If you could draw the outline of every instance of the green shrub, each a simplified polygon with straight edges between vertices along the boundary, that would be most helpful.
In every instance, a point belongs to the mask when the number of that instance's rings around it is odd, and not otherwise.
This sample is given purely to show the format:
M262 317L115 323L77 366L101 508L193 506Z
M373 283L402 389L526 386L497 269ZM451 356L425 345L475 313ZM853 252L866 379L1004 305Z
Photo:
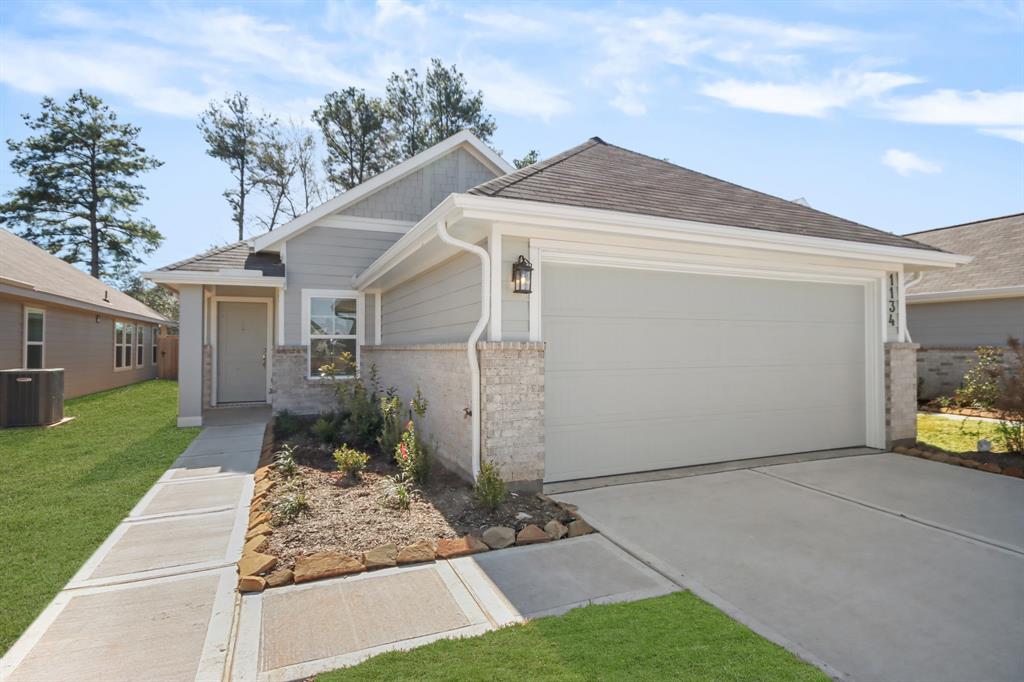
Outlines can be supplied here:
M422 484L426 482L429 476L431 465L431 455L429 447L425 441L418 436L415 422L410 418L394 450L394 458L396 463L406 477L418 483ZM422 397L419 387L417 387L416 394L410 405L414 412L422 421L427 411L428 401Z
M399 397L395 394L394 389L389 388L385 395L380 397L379 404L382 423L381 433L377 440L380 450L385 453L393 453L400 442L403 430L401 415L401 402Z
M996 426L996 437L1009 453L1024 454L1024 347L1018 339L1011 337L1008 341L1010 360L1003 367L1000 379L1000 391L993 404L993 408L1001 420Z
M295 476L298 472L298 467L294 457L294 452L291 444L284 444L280 450L274 453L273 458L274 458L273 469L287 478Z
M481 464L474 488L475 497L482 507L492 511L496 510L508 497L508 493L506 484L501 477L498 467L492 463L484 461Z
M955 391L953 401L958 407L967 407L986 410L990 410L1000 395L1000 379L1003 372L1002 353L997 347L983 346L976 349L976 359L965 373L960 387Z
M344 475L352 474L357 477L361 475L369 460L369 456L362 452L347 446L342 446L333 452L333 457L337 465L339 471Z
M312 432L321 442L329 444L334 443L337 438L337 427L334 415L323 415L314 424L312 428Z
M283 410L275 417L273 429L276 440L284 440L296 434L301 428L301 421L298 417L287 410Z
M409 483L405 474L401 473L388 479L388 485L381 499L381 504L388 508L406 510L410 508L414 491Z
M293 522L305 511L309 510L309 505L303 490L296 488L285 493L272 504L272 517L275 525L282 525Z

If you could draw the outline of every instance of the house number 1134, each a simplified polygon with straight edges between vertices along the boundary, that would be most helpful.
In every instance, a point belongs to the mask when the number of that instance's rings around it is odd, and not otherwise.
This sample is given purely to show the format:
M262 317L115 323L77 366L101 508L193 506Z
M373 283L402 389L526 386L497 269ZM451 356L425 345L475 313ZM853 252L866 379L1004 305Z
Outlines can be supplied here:
M892 328L898 328L898 310L899 288L899 277L898 273L889 273L888 278L888 300L887 304L888 326Z

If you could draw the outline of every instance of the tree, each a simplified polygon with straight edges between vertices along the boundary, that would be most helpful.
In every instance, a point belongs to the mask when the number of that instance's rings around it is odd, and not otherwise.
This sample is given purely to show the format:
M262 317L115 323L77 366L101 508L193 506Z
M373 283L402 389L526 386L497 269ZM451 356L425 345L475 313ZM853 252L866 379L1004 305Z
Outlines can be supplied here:
M198 126L208 146L207 154L227 164L237 184L237 188L224 191L224 195L232 209L232 217L238 228L238 238L243 240L246 217L246 201L249 195L259 184L260 177L254 172L260 150L260 142L269 130L277 126L277 122L266 114L255 114L250 107L248 98L239 91L219 102L211 102L207 110L201 114Z
M317 148L316 139L310 131L292 125L291 145L297 175L298 189L289 196L288 212L291 219L307 212L324 201L324 192L317 164Z
M429 122L426 115L424 85L415 69L407 69L402 74L392 73L387 83L385 101L389 122L401 158L409 158L429 147L428 136Z
M488 142L496 129L496 124L493 117L483 111L483 93L479 90L474 94L469 92L465 77L454 64L446 69L439 58L433 58L427 72L424 86L428 126L427 140L429 145L435 144L466 128L484 142Z
M517 159L513 159L513 164L515 168L520 169L533 164L539 160L539 154L537 150L531 149L522 157Z
M268 132L260 142L255 161L255 172L260 190L269 203L268 216L257 216L257 221L268 230L273 230L277 226L279 217L289 208L292 183L298 172L297 163L291 141L279 129L275 128Z
M0 223L16 225L21 236L73 264L87 264L91 275L98 278L119 268L141 262L140 255L149 254L161 244L163 236L148 220L134 215L146 197L143 186L136 181L140 175L163 164L138 144L140 129L130 124L118 122L116 114L97 97L78 89L63 105L48 97L42 98L40 114L34 119L26 113L21 116L28 127L38 133L19 142L7 140L12 170L25 179L25 184L9 192L7 201L0 206Z
M179 306L177 297L171 291L160 286L148 283L135 271L121 278L117 283L117 288L124 293L136 299L163 315L170 320L175 321L179 320Z
M322 105L314 111L313 119L321 129L327 149L324 166L329 181L337 188L346 190L387 169L396 160L391 133L388 128L385 106L379 98L368 97L363 90L350 87L341 91L327 94Z

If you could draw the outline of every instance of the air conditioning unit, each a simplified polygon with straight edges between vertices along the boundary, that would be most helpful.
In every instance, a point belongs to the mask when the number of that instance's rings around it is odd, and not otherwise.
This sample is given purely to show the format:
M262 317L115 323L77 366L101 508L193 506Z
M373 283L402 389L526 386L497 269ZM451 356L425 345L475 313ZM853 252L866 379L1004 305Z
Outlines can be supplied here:
M29 426L43 426L57 423L63 419L64 369L9 369L0 371L0 427Z

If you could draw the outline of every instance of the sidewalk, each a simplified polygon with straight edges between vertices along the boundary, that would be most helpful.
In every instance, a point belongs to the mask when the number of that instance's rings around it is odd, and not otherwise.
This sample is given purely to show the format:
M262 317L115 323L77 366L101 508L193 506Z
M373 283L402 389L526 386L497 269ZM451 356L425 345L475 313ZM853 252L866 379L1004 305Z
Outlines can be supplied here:
M213 413L206 428L143 498L0 661L0 678L7 682L46 682L65 679L106 681L143 679L157 681L222 680L234 614L236 577L235 564L241 552L248 518L248 505L269 414L263 409Z

